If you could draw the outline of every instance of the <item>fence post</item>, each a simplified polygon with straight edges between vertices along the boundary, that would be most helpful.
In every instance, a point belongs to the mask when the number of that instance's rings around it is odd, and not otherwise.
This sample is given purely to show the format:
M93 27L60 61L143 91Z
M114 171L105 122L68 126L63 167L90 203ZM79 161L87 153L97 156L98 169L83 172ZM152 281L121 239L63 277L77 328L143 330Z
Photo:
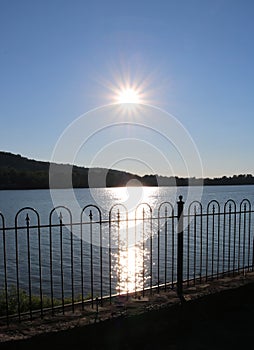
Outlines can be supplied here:
M181 301L182 302L186 301L185 300L183 296L183 286L182 288L183 282L183 213L184 203L182 200L183 198L180 194L179 199L177 203L177 209L178 207L177 216L178 221L177 232L177 294Z

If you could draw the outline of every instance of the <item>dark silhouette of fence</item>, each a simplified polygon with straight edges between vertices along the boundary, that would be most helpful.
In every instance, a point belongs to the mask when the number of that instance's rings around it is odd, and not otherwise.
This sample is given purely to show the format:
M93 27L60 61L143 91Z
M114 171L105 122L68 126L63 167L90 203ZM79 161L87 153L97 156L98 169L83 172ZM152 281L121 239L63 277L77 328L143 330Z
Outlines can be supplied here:
M74 311L77 306L83 308L88 302L93 307L103 303L106 298L110 303L114 296L147 293L175 288L180 299L184 301L184 284L201 283L210 279L242 273L253 269L253 213L249 199L244 199L238 206L231 198L223 206L215 200L210 201L204 209L200 202L194 201L185 207L182 196L175 205L168 202L162 202L156 210L147 203L138 204L131 216L124 204L116 204L105 214L97 205L87 205L81 210L80 219L74 222L71 210L64 206L58 206L49 213L48 224L42 224L39 213L32 208L26 207L19 210L15 217L14 226L6 225L4 216L0 212L0 304L1 320L8 323L14 318L20 320L24 317L32 318L39 314L42 318L48 311L53 314L60 310L63 314L67 308Z

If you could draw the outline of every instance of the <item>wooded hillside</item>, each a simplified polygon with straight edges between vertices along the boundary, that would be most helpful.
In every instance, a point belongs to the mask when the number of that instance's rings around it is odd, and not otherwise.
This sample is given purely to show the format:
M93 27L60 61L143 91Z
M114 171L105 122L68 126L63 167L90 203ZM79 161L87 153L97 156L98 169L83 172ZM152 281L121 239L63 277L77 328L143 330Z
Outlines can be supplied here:
M231 177L224 176L219 178L206 178L202 179L192 178L182 178L175 176L170 177L155 175L146 175L142 177L131 173L110 169L81 167L64 164L54 164L57 171L57 179L54 183L54 188L65 188L69 187L64 176L68 171L72 171L72 184L74 188L101 187L114 187L125 186L131 180L138 180L143 186L171 186L206 185L239 185L254 184L254 177L250 174L245 174L235 175ZM22 156L6 152L0 152L0 190L7 189L49 189L49 171L50 163L46 162L29 159Z

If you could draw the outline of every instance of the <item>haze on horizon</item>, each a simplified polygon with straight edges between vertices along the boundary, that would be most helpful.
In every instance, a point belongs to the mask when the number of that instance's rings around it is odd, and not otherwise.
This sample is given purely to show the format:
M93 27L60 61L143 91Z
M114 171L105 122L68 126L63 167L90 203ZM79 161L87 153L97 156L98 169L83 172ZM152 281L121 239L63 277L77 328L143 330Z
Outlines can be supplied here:
M192 169L190 175L186 171L186 162L192 161L180 153L158 133L132 125L133 111L126 113L121 120L121 114L105 115L105 124L111 127L97 130L94 115L90 119L88 112L105 105L117 103L130 105L147 104L161 109L175 117L192 140L201 159L204 177L229 176L236 174L254 174L253 151L254 147L253 128L254 98L254 48L253 44L254 28L254 3L250 0L241 1L237 0L213 1L192 0L188 1L164 0L153 2L131 0L127 2L112 1L96 1L45 0L35 2L31 0L13 1L1 0L0 5L0 92L1 150L38 160L50 161L54 150L64 132L81 116L88 113L84 129L90 127L94 131L83 145L76 150L75 165L109 167L142 175L151 174L199 177L201 171ZM63 152L61 161L68 162L68 152ZM119 124L124 119L127 125ZM157 121L155 117L154 129Z

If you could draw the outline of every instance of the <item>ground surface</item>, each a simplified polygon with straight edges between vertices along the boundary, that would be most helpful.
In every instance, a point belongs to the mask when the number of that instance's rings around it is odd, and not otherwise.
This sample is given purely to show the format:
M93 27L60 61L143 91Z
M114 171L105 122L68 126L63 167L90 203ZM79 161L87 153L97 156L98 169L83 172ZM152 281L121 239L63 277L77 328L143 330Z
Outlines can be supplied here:
M12 324L8 327L2 326L0 330L0 349L44 349L48 346L70 346L74 349L88 348L93 349L160 349L199 350L203 349L212 350L239 349L243 347L254 348L254 306L254 273L249 273L244 276L226 278L194 286L184 287L186 302L181 305L174 291L161 292L138 299L130 298L128 302L123 302L119 300L111 306L107 305L100 309L98 314L90 309L82 313L78 312L73 316L69 315L47 318L43 320L25 321L21 324Z

